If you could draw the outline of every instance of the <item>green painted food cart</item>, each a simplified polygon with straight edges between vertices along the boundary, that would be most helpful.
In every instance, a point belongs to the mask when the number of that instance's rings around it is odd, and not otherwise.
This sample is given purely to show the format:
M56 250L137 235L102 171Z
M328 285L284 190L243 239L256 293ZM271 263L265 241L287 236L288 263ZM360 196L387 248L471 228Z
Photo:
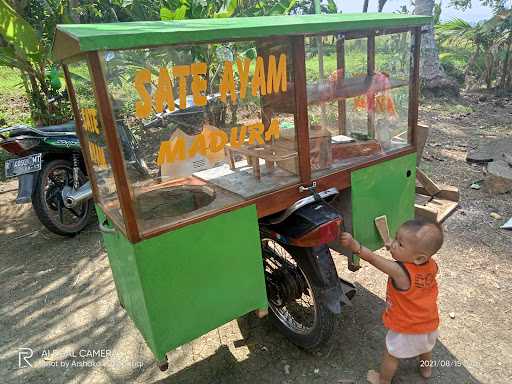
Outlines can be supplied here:
M421 27L431 22L429 17L394 14L336 14L76 25L59 25L55 36L54 56L62 62L100 223L120 303L136 325L162 368L166 367L166 352L251 311L268 316L289 339L302 348L317 348L330 337L342 307L350 302L355 289L338 277L331 255L331 248L347 256L349 270L358 270L358 258L339 247L340 230L348 231L373 250L383 246L372 220L386 214L392 236L401 222L414 216L416 148L415 131L417 126ZM137 137L136 146L125 137Z

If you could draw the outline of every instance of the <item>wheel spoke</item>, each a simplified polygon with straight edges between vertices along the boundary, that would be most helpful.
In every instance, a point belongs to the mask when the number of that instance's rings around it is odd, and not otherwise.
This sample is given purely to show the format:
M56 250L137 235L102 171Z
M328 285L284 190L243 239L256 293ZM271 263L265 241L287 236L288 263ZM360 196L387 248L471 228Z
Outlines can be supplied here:
M57 207L59 219L62 224L64 224L63 211L63 203L62 203L59 198L57 201Z
M80 214L77 212L76 212L74 208L68 208L68 209L75 217L80 218L81 218L81 214Z
M285 248L275 241L266 238L262 242L262 252L264 256L265 271L267 283L273 292L272 299L269 295L270 308L282 324L294 332L305 334L309 333L314 327L317 319L316 307L312 289L310 284L303 272L292 257ZM299 293L299 297L293 300L293 296L297 293ZM303 292L295 291L303 288Z

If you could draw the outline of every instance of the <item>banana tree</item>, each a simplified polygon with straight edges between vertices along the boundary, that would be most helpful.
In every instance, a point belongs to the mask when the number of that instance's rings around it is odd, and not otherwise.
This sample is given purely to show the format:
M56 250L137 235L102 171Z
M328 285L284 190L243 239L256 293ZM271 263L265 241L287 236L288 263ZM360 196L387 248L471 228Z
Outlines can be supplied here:
M510 73L511 64L512 36L512 17L511 10L507 10L503 9L490 19L484 22L473 26L461 19L455 19L437 26L440 41L446 44L468 48L472 50L472 54L469 58L465 75L466 79L471 73L475 73L479 79L484 80L487 88L491 88L493 84L493 79L499 78L497 85L500 89L510 88L512 81L512 77ZM483 56L483 67L479 61ZM497 73L496 68L501 69L500 74Z
M492 86L493 72L496 50L494 46L495 33L488 29L483 27L483 23L472 25L464 20L457 18L441 24L436 27L441 44L446 44L457 47L462 47L472 52L468 59L468 63L464 75L466 86L470 83L470 76L475 74L479 81L484 81L488 89Z
M162 20L202 19L203 18L214 18L231 17L237 8L238 4L238 0L229 0L226 2L222 0L215 0L211 1L201 0L171 0L166 2L167 6L162 7L160 10L160 16Z
M68 14L69 9L67 1L55 0L38 1L34 0L14 1L0 0L0 65L20 70L25 89L30 101L32 119L36 125L57 123L68 117L70 113L69 108L63 104L56 107L49 107L47 100L56 95L60 86L60 81L56 68L52 66L50 55L51 43L56 24L70 21Z

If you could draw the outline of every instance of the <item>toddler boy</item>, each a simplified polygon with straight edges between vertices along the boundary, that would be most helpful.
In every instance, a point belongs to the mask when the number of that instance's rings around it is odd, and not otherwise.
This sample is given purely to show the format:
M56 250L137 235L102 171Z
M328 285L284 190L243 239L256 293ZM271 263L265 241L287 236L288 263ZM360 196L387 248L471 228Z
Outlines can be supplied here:
M341 237L341 244L375 267L388 275L386 299L387 305L383 315L384 326L388 329L386 340L386 347L379 373L372 370L368 372L368 381L373 384L386 384L390 383L398 367L399 359L419 357L420 373L425 378L431 377L432 371L431 365L432 353L438 334L439 317L437 303L438 289L435 276L438 270L436 262L431 258L441 247L443 243L443 235L442 228L437 224L421 220L410 220L401 225L394 240L386 245L394 261L376 255L357 241L348 233L343 233Z

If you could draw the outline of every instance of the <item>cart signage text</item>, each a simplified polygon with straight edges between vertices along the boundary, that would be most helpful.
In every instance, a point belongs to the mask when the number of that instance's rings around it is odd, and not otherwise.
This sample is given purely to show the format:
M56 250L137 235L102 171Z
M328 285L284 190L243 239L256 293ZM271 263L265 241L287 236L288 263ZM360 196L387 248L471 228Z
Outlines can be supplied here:
M179 100L179 109L184 109L188 106L186 101L188 92L187 85L189 81L194 104L198 106L203 106L207 104L206 92L208 87L207 78L207 63L200 62L187 65L177 65L170 68L160 67L156 91L153 97L146 87L152 83L151 72L148 68L137 71L134 77L134 85L139 97L135 104L135 113L138 118L147 118L151 113L153 107L157 113L162 113L166 104L170 112L174 111L176 98ZM228 103L228 96L232 104L236 104L239 96L241 100L245 99L249 90L252 96L263 96L274 93L287 92L287 59L285 54L281 54L277 62L275 55L269 55L266 67L263 57L258 56L255 63L250 86L249 81L252 60L247 58L243 59L238 58L235 63L231 61L223 61L223 73L219 85L220 98L224 103ZM178 95L174 95L174 82L177 82ZM235 83L235 67L237 71L238 88Z

